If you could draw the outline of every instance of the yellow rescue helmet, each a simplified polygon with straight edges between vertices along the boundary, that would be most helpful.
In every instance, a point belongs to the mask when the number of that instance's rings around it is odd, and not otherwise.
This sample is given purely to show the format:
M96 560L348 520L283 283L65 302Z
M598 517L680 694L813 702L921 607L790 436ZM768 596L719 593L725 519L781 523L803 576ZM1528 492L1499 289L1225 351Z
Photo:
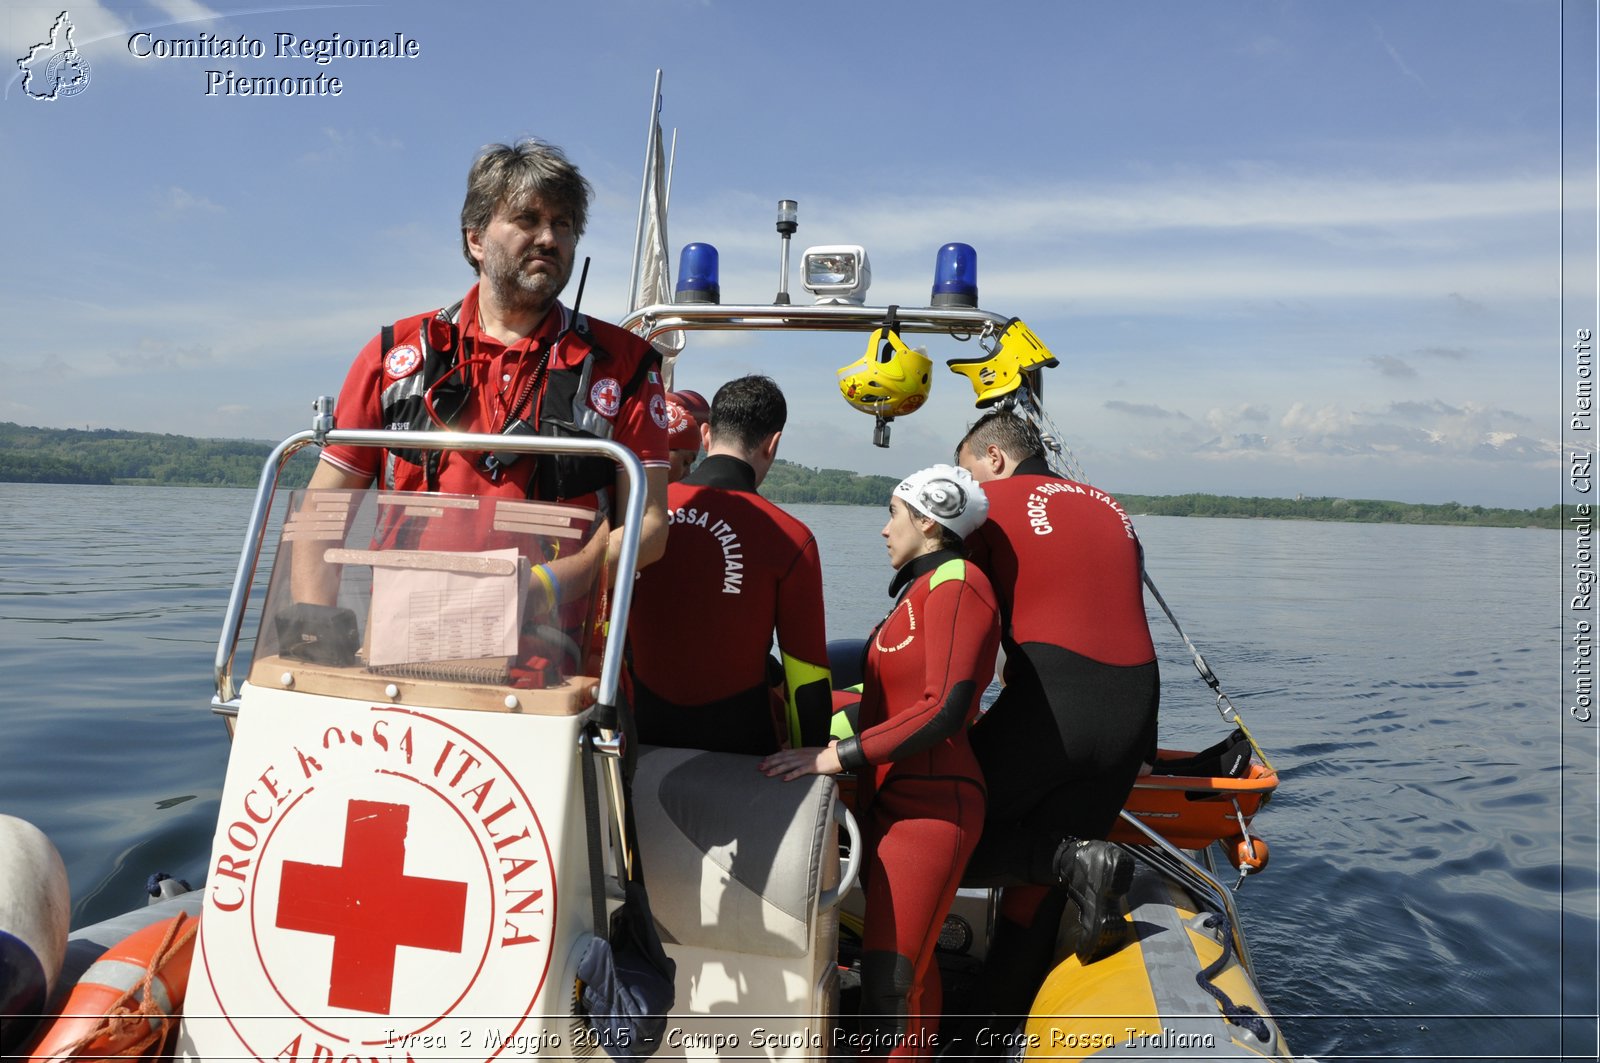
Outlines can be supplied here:
M948 359L946 364L952 372L966 376L974 388L977 408L990 407L1022 385L1024 373L1037 367L1055 367L1058 361L1025 323L1018 318L1011 318L1001 332L992 349L986 349L980 357Z
M839 388L846 401L859 410L885 418L911 413L925 404L930 391L932 362L922 350L907 347L893 328L883 326L872 333L866 354L860 359L837 371Z

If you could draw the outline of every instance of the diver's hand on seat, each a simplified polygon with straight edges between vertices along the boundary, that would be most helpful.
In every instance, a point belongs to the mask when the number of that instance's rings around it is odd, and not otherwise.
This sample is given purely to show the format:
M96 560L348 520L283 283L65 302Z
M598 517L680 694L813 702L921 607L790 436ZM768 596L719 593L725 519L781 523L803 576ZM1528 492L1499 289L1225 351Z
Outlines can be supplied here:
M830 775L839 773L842 769L836 749L837 740L824 747L806 747L782 751L769 755L760 762L757 768L769 777L781 776L786 782L808 775Z

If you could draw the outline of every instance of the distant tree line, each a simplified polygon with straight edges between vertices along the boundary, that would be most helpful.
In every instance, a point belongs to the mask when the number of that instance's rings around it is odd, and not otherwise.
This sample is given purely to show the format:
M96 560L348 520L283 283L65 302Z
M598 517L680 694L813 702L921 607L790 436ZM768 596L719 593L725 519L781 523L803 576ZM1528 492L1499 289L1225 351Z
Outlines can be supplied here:
M814 469L778 458L763 482L760 491L763 496L780 504L819 504L887 506L891 490L899 483L899 478L877 475L864 475L837 469Z
M1527 510L1465 506L1455 502L1424 504L1362 499L1236 497L1193 493L1173 496L1115 495L1130 515L1146 515L1325 520L1355 522L1559 528L1565 524L1561 505ZM761 487L761 493L775 502L885 506L898 478L859 474L839 469L812 469L779 458ZM1567 506L1566 518L1572 515L1572 506Z
M200 439L177 435L109 430L45 429L0 422L0 482L254 487L274 444L257 441ZM1200 494L1158 496L1116 495L1130 514L1522 527L1562 528L1573 507L1550 506L1532 510L1500 509L1451 502L1435 505L1364 499L1235 497ZM762 495L781 504L885 505L898 478L808 467L779 458L761 487ZM315 451L308 447L293 458L283 477L284 486L304 486L313 468Z
M264 463L276 444L241 440L198 439L185 436L104 429L88 430L35 428L0 421L0 482L252 487L258 483ZM315 459L303 452L292 459L282 481L286 486L303 486L308 480Z
M1353 522L1558 528L1563 525L1563 507L1550 506L1532 510L1489 508L1477 505L1466 506L1456 502L1425 504L1379 500L1320 497L1295 499L1188 494L1172 496L1148 496L1125 494L1116 497L1130 514L1246 518L1295 519ZM1573 507L1567 506L1567 517L1572 515Z

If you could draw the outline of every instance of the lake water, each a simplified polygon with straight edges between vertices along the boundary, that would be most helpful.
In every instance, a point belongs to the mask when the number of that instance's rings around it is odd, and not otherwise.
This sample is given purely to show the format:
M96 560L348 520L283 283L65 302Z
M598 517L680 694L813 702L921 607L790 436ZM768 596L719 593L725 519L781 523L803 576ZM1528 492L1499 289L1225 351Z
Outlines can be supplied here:
M1278 794L1256 823L1273 848L1271 867L1240 890L1239 906L1263 989L1296 1052L1325 1059L1595 1059L1597 906L1595 732L1566 718L1560 684L1564 659L1560 532L1144 517L1137 520L1152 575L1283 777ZM39 824L62 851L72 884L75 927L142 904L145 878L158 871L201 881L228 752L224 724L209 712L212 660L252 495L234 490L0 485L0 810ZM826 568L830 637L861 636L890 606L880 508L793 507L818 535ZM1223 727L1181 644L1159 612L1152 619L1163 661L1162 743L1183 748L1219 738Z

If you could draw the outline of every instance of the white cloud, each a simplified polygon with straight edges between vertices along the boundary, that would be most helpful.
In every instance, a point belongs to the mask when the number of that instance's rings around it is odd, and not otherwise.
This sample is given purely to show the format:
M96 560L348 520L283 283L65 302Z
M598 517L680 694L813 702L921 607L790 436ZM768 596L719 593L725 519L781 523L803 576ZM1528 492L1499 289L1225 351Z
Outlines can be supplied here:
M1257 433L1234 433L1215 437L1204 442L1194 448L1195 453L1203 455L1253 453L1260 453L1270 451L1274 441L1268 436Z
M175 23L185 23L219 19L221 16L203 4L190 0L154 0L155 5Z
M112 349L105 352L105 356L118 372L141 373L156 369L178 369L212 362L215 356L212 347L204 343L180 344L167 340L146 337L129 347Z
M372 166L375 157L403 151L405 143L400 137L382 135L371 129L355 131L324 126L319 130L320 146L305 151L297 158L301 164L313 166L360 161L363 165ZM310 138L316 144L318 138Z
M1356 421L1351 412L1332 405L1328 405L1312 410L1302 402L1294 402L1280 421L1280 426L1287 434L1314 437L1327 437L1349 432Z
M1124 492L1157 494L1194 489L1226 494L1303 492L1426 501L1437 491L1484 500L1486 504L1548 505L1560 465L1561 443L1527 427L1530 420L1510 410L1469 403L1453 404L1437 399L1361 407L1332 402L1296 402L1275 421L1262 407L1216 408L1200 422L1168 420L1164 427L1141 430L1123 439L1099 430L1096 446L1078 448L1092 479ZM1475 485L1473 492L1462 492L1462 484Z
M1295 401L1279 421L1276 432L1265 436L1239 434L1206 439L1193 447L1194 452L1218 457L1270 455L1284 460L1307 456L1340 457L1386 457L1399 461L1437 460L1442 457L1493 462L1521 462L1542 468L1554 467L1561 447L1557 441L1527 435L1506 426L1506 422L1524 423L1526 419L1513 412L1469 404L1458 407L1436 401L1425 403L1396 403L1380 409L1354 409L1335 404L1312 405Z
M986 181L957 196L942 193L873 197L870 203L828 198L802 203L800 248L813 243L858 242L873 259L874 295L927 291L935 249L953 239L978 245L980 290L1005 291L1012 300L1036 307L1163 313L1208 304L1271 300L1294 304L1341 299L1442 299L1468 318L1484 318L1508 300L1534 300L1553 294L1555 247L1548 236L1559 211L1559 185L1549 176L1511 173L1445 180L1383 178L1360 174L1328 175L1239 166L1113 185L1068 180L1047 186ZM770 214L770 204L744 193L723 191L709 200L675 206L674 239L713 242L722 253L725 291L750 271L766 278L778 247L774 235L743 220Z
M1205 423L1213 430L1219 432L1231 431L1234 426L1242 422L1259 423L1267 421L1270 417L1270 411L1262 404L1246 404L1232 409L1214 408L1209 410L1205 416Z
M225 208L204 197L178 186L169 186L159 197L164 212L169 216L194 213L207 214L225 214Z
M1382 178L1364 175L1303 175L1272 168L1234 167L1208 173L1194 172L1156 180L1123 182L1113 185L1068 181L1043 186L999 187L997 181L972 189L970 195L880 200L845 223L849 231L866 233L878 244L911 239L920 246L927 234L969 230L978 217L989 236L1048 241L1067 235L1193 230L1271 230L1295 232L1519 219L1558 212L1560 187L1553 175L1512 174L1453 180ZM830 217L850 205L825 205Z
M1370 262L1338 263L1286 258L1266 250L1255 256L1238 255L1221 240L1213 248L1199 252L1163 251L1135 262L1126 251L1111 252L1090 267L1043 262L1027 270L980 273L980 290L987 281L1013 300L1073 311L1120 312L1134 308L1149 313L1193 312L1196 302L1215 308L1275 300L1287 302L1367 299L1387 302L1440 298L1446 286L1492 293L1498 301L1543 299L1553 295L1544 260L1537 255L1494 261L1465 258L1434 263ZM1485 304L1477 304L1480 314L1489 314Z

